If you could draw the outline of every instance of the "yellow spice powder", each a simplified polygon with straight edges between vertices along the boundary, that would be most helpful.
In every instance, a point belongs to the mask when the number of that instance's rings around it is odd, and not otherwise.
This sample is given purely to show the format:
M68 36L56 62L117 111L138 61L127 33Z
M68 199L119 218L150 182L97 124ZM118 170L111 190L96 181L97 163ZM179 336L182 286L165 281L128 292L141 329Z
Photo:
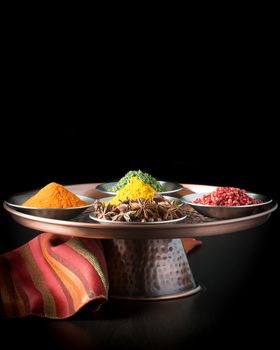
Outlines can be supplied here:
M138 198L149 199L153 199L154 195L156 191L150 186L145 183L141 180L136 177L131 177L130 182L120 190L119 190L117 194L109 203L113 204L117 205L121 199L121 201L128 199L127 198L134 200Z

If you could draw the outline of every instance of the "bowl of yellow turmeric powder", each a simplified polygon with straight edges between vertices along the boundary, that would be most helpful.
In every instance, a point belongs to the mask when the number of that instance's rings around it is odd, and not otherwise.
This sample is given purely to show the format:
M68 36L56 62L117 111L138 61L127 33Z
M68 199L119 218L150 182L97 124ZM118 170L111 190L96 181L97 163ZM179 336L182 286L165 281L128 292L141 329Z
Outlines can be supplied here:
M140 170L136 171L135 170L131 170L122 177L118 182L114 182L102 183L96 186L96 190L104 194L111 195L116 195L120 191L124 189L130 183L136 179L138 182L138 186L139 188L139 183L143 184L146 189L148 187L155 192L162 195L169 195L174 194L179 191L183 189L183 186L175 182L161 181L156 180L151 174L145 173ZM132 186L133 188L136 186Z
M68 190L62 185L52 182L38 191L25 192L24 194L12 196L5 203L18 211L31 215L55 219L66 220L76 217L89 207L91 207L95 200L89 197L78 195Z

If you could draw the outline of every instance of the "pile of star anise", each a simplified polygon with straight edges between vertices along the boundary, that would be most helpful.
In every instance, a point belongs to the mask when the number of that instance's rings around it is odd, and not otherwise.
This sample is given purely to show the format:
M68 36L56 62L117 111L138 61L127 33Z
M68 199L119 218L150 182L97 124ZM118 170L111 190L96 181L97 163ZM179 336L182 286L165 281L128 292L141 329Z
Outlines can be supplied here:
M169 201L162 197L159 197L152 200L148 199L140 199L132 200L128 199L124 201L120 201L118 205L113 205L109 203L105 203L101 201L96 201L93 206L94 210L93 214L96 218L109 220L113 221L128 222L145 222L166 221L180 218L186 215L185 211L181 209L176 200Z

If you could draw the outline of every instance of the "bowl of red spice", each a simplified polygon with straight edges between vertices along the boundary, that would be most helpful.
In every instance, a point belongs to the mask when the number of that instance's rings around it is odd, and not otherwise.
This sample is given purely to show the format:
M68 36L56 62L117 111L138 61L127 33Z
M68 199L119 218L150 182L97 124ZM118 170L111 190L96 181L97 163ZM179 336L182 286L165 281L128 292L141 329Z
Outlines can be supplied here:
M228 219L246 216L255 214L261 211L268 205L272 203L273 200L264 195L250 192L247 192L243 189L231 187L218 187L213 192L207 193L195 193L184 196L180 199L202 214L209 217L220 219Z

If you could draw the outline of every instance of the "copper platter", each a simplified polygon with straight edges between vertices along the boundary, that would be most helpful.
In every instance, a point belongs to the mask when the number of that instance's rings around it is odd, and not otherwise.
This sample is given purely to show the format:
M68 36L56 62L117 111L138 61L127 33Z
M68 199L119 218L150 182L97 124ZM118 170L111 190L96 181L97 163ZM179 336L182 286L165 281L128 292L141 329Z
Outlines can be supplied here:
M57 234L90 238L109 239L168 239L188 237L199 237L229 233L240 231L256 227L266 222L269 218L271 214L277 207L277 203L273 203L265 211L252 215L239 218L223 220L217 220L208 218L191 211L188 220L179 223L151 225L131 225L118 223L109 225L105 224L101 224L90 219L87 212L79 216L74 220L59 220L40 217L26 214L18 211L10 207L4 201L4 207L16 222L22 225L35 230L43 232L45 231ZM97 183L91 183L87 184L82 184L66 186L69 190L77 194L89 197L100 198L105 196L95 189ZM212 190L216 187L203 185L183 184L184 189L177 194L178 198L189 193L207 192Z
M107 256L110 281L110 291L111 295L119 298L144 300L167 299L190 295L199 291L200 287L196 284L180 239L186 237L200 237L217 235L236 232L253 228L265 223L269 218L272 212L277 209L277 203L273 202L262 211L256 214L239 218L221 220L205 217L189 207L186 221L170 224L147 225L111 224L101 224L90 219L88 211L71 220L58 220L29 215L18 211L4 202L4 207L16 222L26 227L43 232L50 232L55 234L90 238L95 239L104 239L104 248ZM79 195L96 198L100 198L106 196L96 190L97 183L90 183L65 186L71 191ZM216 187L203 185L183 184L183 189L175 195L179 197L192 193L201 193L213 191Z

